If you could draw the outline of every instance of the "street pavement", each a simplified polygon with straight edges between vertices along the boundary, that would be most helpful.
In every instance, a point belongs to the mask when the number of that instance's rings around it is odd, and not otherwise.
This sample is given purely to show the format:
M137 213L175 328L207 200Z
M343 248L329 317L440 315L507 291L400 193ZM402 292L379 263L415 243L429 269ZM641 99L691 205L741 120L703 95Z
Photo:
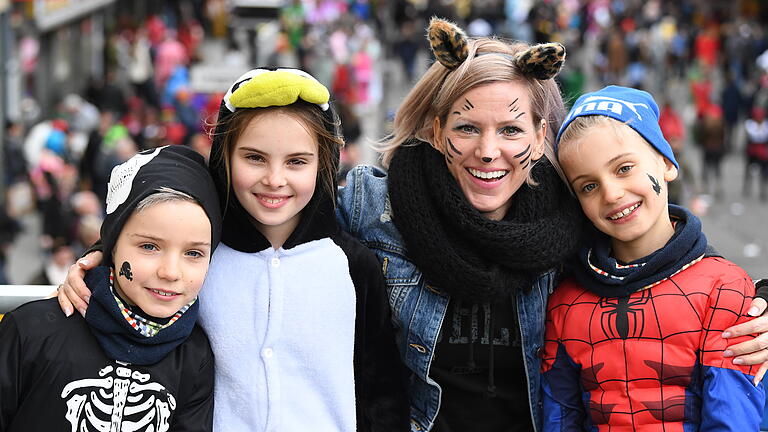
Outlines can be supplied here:
M722 180L723 196L718 200L714 194L705 195L694 201L690 207L699 207L706 208L705 214L700 216L705 234L709 242L725 257L743 268L754 278L768 278L768 202L760 200L755 186L751 196L746 197L742 195L742 182L744 174L744 158L742 149L737 149L723 160L722 170L723 176ZM699 149L690 149L685 155L692 164L695 175L700 176L701 157Z

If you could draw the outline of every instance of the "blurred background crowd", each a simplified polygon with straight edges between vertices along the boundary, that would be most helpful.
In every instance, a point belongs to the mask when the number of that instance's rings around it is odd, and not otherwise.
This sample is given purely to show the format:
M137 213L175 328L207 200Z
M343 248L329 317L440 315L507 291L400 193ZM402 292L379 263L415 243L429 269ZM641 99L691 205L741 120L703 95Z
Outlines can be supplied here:
M358 162L377 163L369 144L386 135L399 101L431 62L424 36L426 21L433 15L450 18L466 28L470 36L496 35L533 42L559 41L568 48L568 60L559 81L568 101L607 84L627 85L651 91L662 107L660 124L683 166L681 178L673 184L672 199L705 217L705 232L724 253L756 276L766 276L768 241L762 223L768 213L768 3L759 0L405 0L87 0L0 1L0 112L5 124L0 136L0 284L59 284L70 263L98 238L110 169L141 150L162 145L188 145L206 156L210 149L210 130L226 86L251 67L278 65L305 68L331 89L341 116L346 140L341 177Z

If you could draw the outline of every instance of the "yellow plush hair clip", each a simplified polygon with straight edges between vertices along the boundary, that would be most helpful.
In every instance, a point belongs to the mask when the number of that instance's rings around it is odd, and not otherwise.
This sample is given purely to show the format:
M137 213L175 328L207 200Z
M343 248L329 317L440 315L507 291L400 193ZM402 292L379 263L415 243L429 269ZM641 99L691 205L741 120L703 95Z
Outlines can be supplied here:
M284 69L275 70L261 69L255 69L241 76L225 95L224 100L228 109L233 112L238 108L258 108L289 105L300 99L317 105L324 111L328 110L330 95L328 89L306 72L296 69Z

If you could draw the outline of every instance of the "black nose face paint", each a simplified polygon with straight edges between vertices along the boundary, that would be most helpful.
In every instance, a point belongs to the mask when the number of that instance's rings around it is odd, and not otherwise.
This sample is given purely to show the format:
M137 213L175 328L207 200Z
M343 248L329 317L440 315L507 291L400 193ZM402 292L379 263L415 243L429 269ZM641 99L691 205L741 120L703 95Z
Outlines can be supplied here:
M123 276L130 281L132 281L133 277L130 263L126 261L122 264L118 275Z
M492 162L493 159L489 157L482 157L482 161L486 163L488 163Z
M659 195L661 191L661 187L657 179L655 179L652 175L648 174L647 175L653 185L653 189L657 195L658 196Z

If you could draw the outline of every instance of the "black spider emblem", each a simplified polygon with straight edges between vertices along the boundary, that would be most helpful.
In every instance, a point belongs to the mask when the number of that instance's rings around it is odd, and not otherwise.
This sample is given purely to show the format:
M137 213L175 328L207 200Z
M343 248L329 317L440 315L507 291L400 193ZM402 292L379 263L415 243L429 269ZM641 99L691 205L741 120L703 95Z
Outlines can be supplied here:
M641 308L632 308L636 306L641 306L647 303L650 298L648 290L643 290L640 298L630 300L630 297L612 298L601 298L598 305L605 310L601 316L601 325L604 333L607 338L612 339L620 338L622 339L642 337L645 319L644 312Z

